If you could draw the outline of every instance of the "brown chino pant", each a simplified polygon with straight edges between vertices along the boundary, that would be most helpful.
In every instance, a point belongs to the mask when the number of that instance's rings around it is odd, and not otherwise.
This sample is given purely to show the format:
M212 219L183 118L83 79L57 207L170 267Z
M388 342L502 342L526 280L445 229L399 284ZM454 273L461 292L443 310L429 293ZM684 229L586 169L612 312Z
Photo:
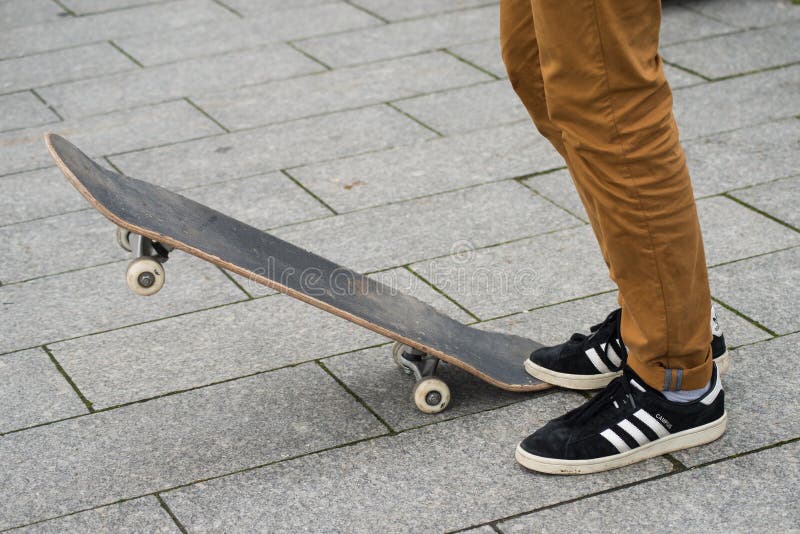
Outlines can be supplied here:
M691 184L672 111L672 97L658 52L661 11L660 0L501 0L501 50L511 83L538 128L564 158L587 213L611 277L619 289L619 302L622 309L622 336L629 353L628 364L646 383L659 390L697 389L707 385L711 374L710 294L702 238Z

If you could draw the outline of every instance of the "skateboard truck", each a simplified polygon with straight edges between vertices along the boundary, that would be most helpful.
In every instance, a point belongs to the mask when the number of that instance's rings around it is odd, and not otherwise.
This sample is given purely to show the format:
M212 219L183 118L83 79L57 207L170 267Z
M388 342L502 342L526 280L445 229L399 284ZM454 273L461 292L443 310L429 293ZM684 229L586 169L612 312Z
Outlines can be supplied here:
M135 294L143 296L153 295L163 287L165 279L165 274L163 263L167 261L169 253L173 248L134 233L126 229L118 227L116 233L117 242L125 251L136 253L136 258L130 262L127 269L126 278L127 285Z
M392 348L393 360L404 373L415 376L416 382L412 392L412 397L418 409L424 413L434 414L443 411L449 404L451 396L448 385L442 380L435 376L440 359L396 341Z

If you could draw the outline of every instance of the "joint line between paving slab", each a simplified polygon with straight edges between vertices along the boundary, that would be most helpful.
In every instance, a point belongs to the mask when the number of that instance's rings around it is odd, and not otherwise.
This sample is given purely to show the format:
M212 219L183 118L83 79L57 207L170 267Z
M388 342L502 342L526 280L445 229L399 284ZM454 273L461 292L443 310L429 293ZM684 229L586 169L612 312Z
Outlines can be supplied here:
M662 56L662 62L667 65L700 78L705 81L680 87L675 89L681 89L687 87L692 87L700 85L707 82L718 81L712 78L686 67L668 60Z
M108 44L111 46L121 54L136 65L141 68L145 68L145 66L135 58L116 43L112 40L107 40Z
M296 41L286 41L285 44L297 52L301 54L312 61L318 64L328 71L333 71L334 69L329 65L305 50L299 47ZM300 77L299 75L294 77Z
M155 493L155 497L160 505L164 510L170 517L180 531L180 532L184 534L188 534L186 529L180 521L175 514L163 499L159 493Z
M249 292L234 278L232 273L225 269L217 265L215 265L222 273L224 275L240 290L248 297L248 300L254 300L254 296Z
M445 137L445 135L422 121L409 113L397 107L391 102L385 102L384 105L403 115L423 127L437 135L439 137Z
M55 4L59 7L64 10L65 13L72 17L77 17L76 13L69 8L65 5L63 4L61 0L52 0L54 4Z
M795 249L800 247L800 245L795 244L790 246L769 251L756 254L749 256L718 263L718 264L709 265L708 268L711 269L741 262L770 255Z
M561 205L549 197L525 182L526 178L515 178L514 180L529 191L535 194L558 209L579 220L586 224L588 224L587 220ZM542 174L549 174L547 173L539 173Z
M92 402L88 400L74 381L61 365L50 350L46 345L42 345L41 347L48 356L57 370L72 388L90 413L94 413L97 411L92 407Z
M330 211L333 216L338 215L339 213L314 192L293 176L289 173L288 169L283 168L279 172L281 173L294 183L298 187L306 193L312 197L320 204L325 208ZM328 217L318 217L317 220L322 219ZM301 222L297 222L296 224L301 224Z
M189 97L184 97L183 101L184 100L191 106L213 123L220 128L226 133L231 133L231 130L222 124L219 120L214 117L209 113L198 105Z
M441 48L440 51L445 53L453 57L459 61L489 76L495 80L500 80L505 78L499 76L475 63L459 55L448 48Z
M222 0L210 0L213 2L236 16L241 19L245 18L244 15L237 10L223 2Z
M351 0L343 0L343 4L344 3L386 24L390 24L393 22L386 18Z
M480 317L479 317L465 306L457 301L434 284L421 274L413 270L407 265L403 265L402 268L421 281L437 293L452 303L472 318L477 322L481 321Z
M781 225L796 232L800 232L800 229L797 228L773 215L754 206L732 195L728 192L727 192L720 195L731 200ZM760 186L764 184L756 184Z
M64 117L56 110L54 106L50 105L38 92L35 88L30 88L32 89L27 90L36 97L44 105L62 122L64 121ZM54 122L49 123L44 124L53 124Z
M774 338L781 337L781 335L733 307L722 300L718 297L712 296L712 301L713 301L732 313L767 333ZM757 343L763 340L760 340L753 343Z

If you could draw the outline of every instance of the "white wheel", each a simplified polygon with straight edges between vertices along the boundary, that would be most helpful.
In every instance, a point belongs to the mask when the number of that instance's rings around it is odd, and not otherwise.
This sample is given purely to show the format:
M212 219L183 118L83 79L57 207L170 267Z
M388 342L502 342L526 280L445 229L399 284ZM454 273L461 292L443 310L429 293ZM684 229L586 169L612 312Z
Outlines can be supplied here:
M418 409L424 413L434 414L443 411L449 404L451 398L449 388L446 383L439 379L434 377L429 377L423 379L415 384L413 391L413 399Z
M129 265L127 271L126 279L128 287L136 294L142 296L147 296L155 294L163 287L165 279L165 272L162 264L154 259L147 257L140 257L132 261Z
M409 347L399 342L394 342L392 349L392 353L393 359L396 364L404 373L409 375L412 374L412 370L407 367L402 361L401 356L403 352L410 349Z
M116 232L116 239L120 247L129 252L133 251L130 241L131 232L130 231L120 227L117 227Z

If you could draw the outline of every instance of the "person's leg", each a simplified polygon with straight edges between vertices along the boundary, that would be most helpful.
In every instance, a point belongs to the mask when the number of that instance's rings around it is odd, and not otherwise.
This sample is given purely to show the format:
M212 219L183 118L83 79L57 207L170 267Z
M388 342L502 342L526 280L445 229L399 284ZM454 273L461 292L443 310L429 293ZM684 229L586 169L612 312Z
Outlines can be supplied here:
M621 333L629 353L628 364L647 384L658 390L696 389L706 386L711 375L710 298L702 239L691 185L672 112L672 99L659 56L660 4L657 0L613 0L606 2L591 0L532 0L535 36L548 116L560 131L567 162L576 184L596 203L595 221L612 277L620 289Z

